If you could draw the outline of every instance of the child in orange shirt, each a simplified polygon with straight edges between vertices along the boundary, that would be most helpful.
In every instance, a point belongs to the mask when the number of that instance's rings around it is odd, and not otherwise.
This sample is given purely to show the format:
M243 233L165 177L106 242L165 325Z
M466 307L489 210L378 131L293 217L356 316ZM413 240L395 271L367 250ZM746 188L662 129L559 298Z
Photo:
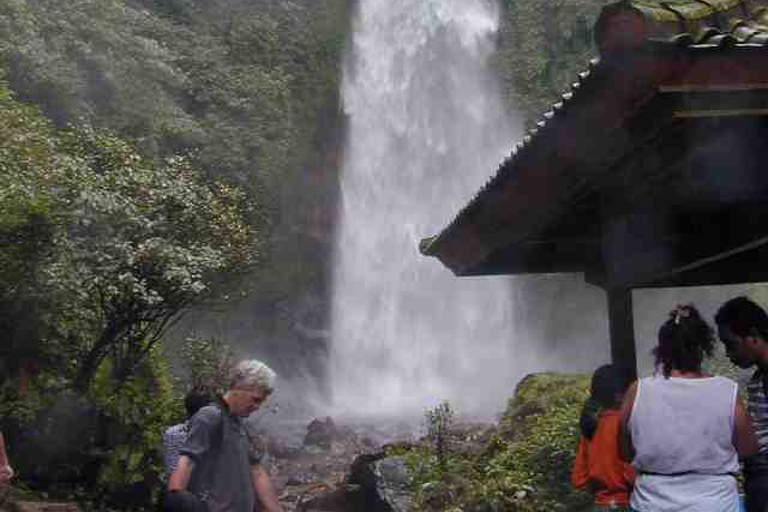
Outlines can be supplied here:
M619 450L620 406L624 394L630 383L614 365L603 365L595 371L592 378L590 399L585 407L580 424L582 433L571 476L571 484L578 489L586 489L595 494L595 511L625 511L629 509L629 499L635 476L632 466L622 460ZM590 415L590 403L597 407L597 419Z

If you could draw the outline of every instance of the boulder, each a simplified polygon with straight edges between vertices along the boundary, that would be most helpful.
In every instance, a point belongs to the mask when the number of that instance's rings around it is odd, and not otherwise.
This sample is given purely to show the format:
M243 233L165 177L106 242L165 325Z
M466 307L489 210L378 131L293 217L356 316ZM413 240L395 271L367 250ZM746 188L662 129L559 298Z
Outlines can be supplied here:
M348 478L348 485L358 490L354 493L348 493L347 500L350 506L349 510L356 512L410 512L413 507L411 488L411 476L405 464L405 458L397 456L388 457L383 453L360 455L352 464Z
M342 432L336 426L331 417L327 417L323 420L317 419L313 419L308 426L306 435L303 442L307 446L315 446L327 449L331 447L333 442L339 440L343 437Z
M412 479L405 462L404 457L388 457L374 462L373 467L373 471L376 478L376 491L381 500L387 504L392 512L409 512L413 507L413 503L411 489Z

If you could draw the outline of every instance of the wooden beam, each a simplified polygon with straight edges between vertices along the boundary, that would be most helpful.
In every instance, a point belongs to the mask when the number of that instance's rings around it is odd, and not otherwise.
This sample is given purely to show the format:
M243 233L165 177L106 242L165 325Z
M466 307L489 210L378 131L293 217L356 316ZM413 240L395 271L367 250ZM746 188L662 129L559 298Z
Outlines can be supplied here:
M768 259L768 235L710 257L704 258L636 284L637 288L647 288L739 284L762 282L768 282L768 267L765 263Z
M533 241L516 244L512 244L497 250L479 264L458 274L460 276L519 274L574 273L582 272L587 268L594 266L593 262L599 257L600 245L599 239L563 239L547 241Z
M768 84L745 84L740 87L736 85L726 84L718 86L699 86L688 85L670 86L659 86L659 96L670 98L675 105L673 115L677 118L761 116L768 115Z
M612 289L607 291L610 343L612 363L620 368L633 378L637 378L637 368L633 313L632 291L628 289Z

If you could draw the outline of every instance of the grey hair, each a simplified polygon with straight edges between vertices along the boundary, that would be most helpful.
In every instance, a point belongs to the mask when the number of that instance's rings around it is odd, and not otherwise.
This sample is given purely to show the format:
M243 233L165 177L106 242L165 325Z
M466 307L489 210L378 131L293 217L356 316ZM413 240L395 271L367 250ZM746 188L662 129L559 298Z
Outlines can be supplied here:
M241 388L248 388L257 387L268 393L272 393L275 389L276 373L268 366L264 363L255 359L240 361L232 370L230 380L230 389Z

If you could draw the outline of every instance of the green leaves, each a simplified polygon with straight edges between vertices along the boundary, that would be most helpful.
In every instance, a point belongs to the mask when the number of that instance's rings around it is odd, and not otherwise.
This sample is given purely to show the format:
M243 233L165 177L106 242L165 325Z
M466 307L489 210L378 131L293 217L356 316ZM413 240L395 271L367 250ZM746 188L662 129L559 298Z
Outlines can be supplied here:
M545 373L526 377L518 386L496 431L483 446L474 451L442 450L434 448L437 432L447 435L453 414L448 404L444 403L428 412L428 439L433 446L417 445L404 454L414 478L416 501L423 511L444 511L456 507L462 510L488 510L496 512L540 512L580 510L593 502L592 497L570 490L569 477L579 438L578 421L582 405L588 394L589 376ZM449 496L448 501L436 499L434 488L440 488L439 494Z
M115 377L124 380L174 321L190 307L213 297L213 285L247 274L260 261L260 238L248 220L254 208L242 191L224 182L208 184L187 158L173 157L158 165L138 155L133 147L113 135L85 126L55 133L36 110L17 104L4 89L0 98L4 105L0 151L4 157L0 171L0 238L8 242L0 247L0 282L4 283L0 304L18 302L23 284L27 299L45 296L56 328L45 344L66 345L65 352L77 355L82 361L77 371L76 388L86 390L101 361L110 354L116 364Z
M235 364L234 355L230 347L225 341L214 338L204 338L190 337L185 340L181 350L182 360L186 369L191 389L204 389L211 392L222 393L228 388L230 371Z

